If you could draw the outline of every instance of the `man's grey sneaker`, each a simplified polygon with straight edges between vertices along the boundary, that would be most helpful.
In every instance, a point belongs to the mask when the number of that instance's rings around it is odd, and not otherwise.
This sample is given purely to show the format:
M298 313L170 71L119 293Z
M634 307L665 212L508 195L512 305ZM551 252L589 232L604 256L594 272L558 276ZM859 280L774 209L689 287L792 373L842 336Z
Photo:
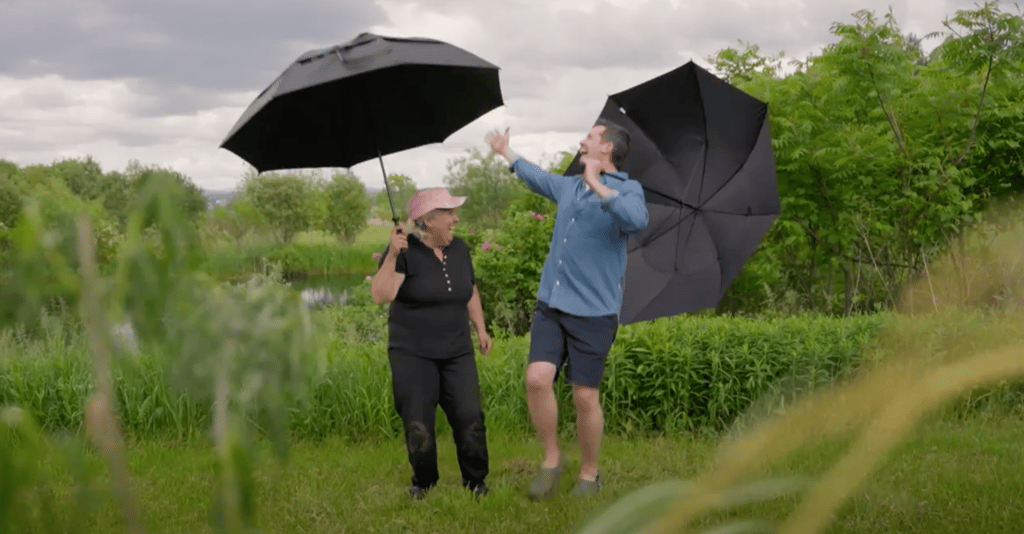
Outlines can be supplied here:
M577 479L575 485L571 491L570 495L577 497L584 497L593 496L598 494L601 486L600 475L598 475L595 481L590 481L582 479Z
M555 468L542 468L532 481L528 491L528 495L531 499L538 500L545 500L551 497L565 468L564 458L560 458L559 463Z

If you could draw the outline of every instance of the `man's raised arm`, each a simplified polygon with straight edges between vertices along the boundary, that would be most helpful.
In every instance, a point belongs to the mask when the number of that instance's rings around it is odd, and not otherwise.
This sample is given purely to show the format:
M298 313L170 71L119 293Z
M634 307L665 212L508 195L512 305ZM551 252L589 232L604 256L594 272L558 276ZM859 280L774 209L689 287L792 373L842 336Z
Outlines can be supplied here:
M568 183L564 176L547 172L524 158L509 148L509 131L507 127L504 133L494 131L490 132L485 136L485 140L494 152L504 157L510 163L510 170L516 174L534 192L545 196L557 203L563 186Z

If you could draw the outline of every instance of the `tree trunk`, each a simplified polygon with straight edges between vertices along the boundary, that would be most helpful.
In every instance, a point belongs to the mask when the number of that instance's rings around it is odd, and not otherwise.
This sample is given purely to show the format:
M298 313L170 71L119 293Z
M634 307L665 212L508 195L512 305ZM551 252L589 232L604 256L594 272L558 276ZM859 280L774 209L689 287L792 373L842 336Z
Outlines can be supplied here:
M844 316L848 316L852 313L853 301L853 293L854 289L853 278L849 264L843 264L842 269L844 276L844 302L843 306L844 310Z

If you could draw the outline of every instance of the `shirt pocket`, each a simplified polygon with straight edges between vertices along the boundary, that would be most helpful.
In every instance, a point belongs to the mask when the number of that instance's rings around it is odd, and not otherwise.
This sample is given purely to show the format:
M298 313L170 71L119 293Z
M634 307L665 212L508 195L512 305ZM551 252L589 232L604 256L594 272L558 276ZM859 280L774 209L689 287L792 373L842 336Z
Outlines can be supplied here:
M582 204L580 212L577 216L577 223L581 223L589 236L598 239L607 239L608 242L613 242L617 240L620 232L618 225L611 213L603 208L601 198L595 193L588 196Z

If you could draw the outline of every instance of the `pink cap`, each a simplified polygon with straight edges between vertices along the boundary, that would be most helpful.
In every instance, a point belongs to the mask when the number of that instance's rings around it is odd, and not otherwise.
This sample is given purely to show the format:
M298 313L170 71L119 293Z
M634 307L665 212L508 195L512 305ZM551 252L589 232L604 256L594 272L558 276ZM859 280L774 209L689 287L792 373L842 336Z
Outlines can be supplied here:
M451 195L446 188L440 187L435 188L428 188L419 190L410 200L408 206L409 218L415 220L436 209L452 209L460 207L466 200L467 197L456 197Z

